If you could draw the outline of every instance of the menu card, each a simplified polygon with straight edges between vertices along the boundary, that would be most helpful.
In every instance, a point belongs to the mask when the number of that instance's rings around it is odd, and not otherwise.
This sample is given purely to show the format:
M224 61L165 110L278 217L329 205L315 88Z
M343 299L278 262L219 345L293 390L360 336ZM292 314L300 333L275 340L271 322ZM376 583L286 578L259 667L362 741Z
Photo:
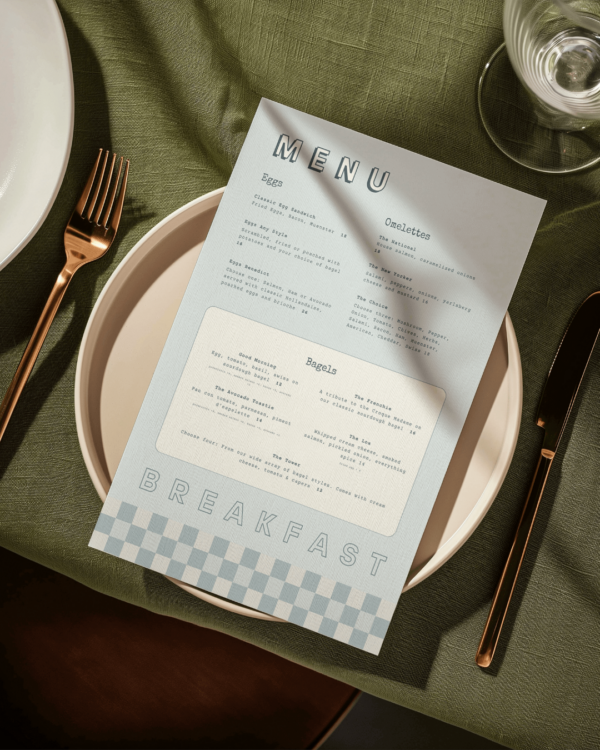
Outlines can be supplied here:
M544 201L279 104L262 99L189 284L90 543L96 548L377 655L540 220Z

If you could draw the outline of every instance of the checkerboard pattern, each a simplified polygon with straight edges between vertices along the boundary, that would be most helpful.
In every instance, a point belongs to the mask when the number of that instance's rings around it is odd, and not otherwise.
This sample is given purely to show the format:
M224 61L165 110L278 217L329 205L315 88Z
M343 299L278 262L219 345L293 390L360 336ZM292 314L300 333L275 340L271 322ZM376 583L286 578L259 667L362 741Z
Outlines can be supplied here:
M262 611L374 654L378 654L395 608L395 604L286 562L132 505L110 498L103 509L90 541L90 546L252 608Z

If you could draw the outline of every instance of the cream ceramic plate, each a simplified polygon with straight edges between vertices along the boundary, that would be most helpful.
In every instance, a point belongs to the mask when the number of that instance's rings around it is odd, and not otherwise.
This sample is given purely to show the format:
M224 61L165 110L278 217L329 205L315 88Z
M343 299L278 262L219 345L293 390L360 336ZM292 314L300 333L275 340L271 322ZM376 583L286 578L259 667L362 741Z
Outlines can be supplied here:
M29 241L45 219L56 197L66 169L72 141L74 104L72 76L68 44L61 17L54 0L0 0L0 269L7 265Z
M220 189L191 202L166 218L145 236L122 261L101 293L88 323L79 355L75 388L75 406L79 440L89 473L102 501L106 496L195 263L224 190ZM507 315L504 321L410 572L405 590L424 580L454 554L474 531L491 505L504 479L514 452L520 423L522 392L520 357L512 323ZM231 611L270 620L275 618L212 595L181 582L173 582L198 597Z

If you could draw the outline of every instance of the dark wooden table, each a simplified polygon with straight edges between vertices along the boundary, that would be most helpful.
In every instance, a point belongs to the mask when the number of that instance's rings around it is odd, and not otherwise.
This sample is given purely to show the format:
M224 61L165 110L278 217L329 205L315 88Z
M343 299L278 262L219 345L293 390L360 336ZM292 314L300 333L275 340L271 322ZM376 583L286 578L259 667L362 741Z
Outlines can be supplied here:
M317 745L358 696L358 690L225 634L150 612L95 591L0 547L0 698L3 708L1 748L309 748Z

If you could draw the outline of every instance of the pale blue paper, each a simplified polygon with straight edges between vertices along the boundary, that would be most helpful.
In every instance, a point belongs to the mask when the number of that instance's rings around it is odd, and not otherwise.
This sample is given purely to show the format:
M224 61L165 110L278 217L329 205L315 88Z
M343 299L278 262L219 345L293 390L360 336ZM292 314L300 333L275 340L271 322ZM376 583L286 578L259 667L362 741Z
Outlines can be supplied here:
M288 605L283 618L377 654L545 206L541 200L267 100L262 99L169 336L90 545L178 578L184 569L199 571L195 585L216 592L228 590L231 599L280 615L278 601ZM155 444L206 310L216 307L443 389L447 396L398 527L387 537L158 452ZM230 257L240 257L239 232L248 216L329 257L343 252L344 273L337 277L249 242L242 247L248 265L272 268L293 287L311 288L312 297L332 303L331 310L308 316L218 284ZM373 337L368 339L347 327L347 314L359 294L372 301L386 301L395 318L428 330L449 331L449 340L429 357ZM364 285L368 263L412 279L404 295ZM289 219L289 210L273 213L279 205L299 207L320 226L337 228L335 234ZM274 154L281 135L303 143L295 161ZM335 176L343 156L360 163L352 182ZM236 500L244 502L244 525L223 518ZM270 537L256 528L262 511L275 516ZM347 542L360 549L354 565L339 562ZM181 502L168 498L177 479L191 488ZM320 534L327 534L327 557L308 548ZM198 509L207 488L217 496L210 514ZM376 193L367 187L372 168L378 169L372 184L375 188L386 171L390 174L384 189ZM274 199L267 210L251 206L256 194ZM299 536L282 540L291 520L303 527ZM418 229L427 240L391 227L390 221ZM412 249L389 254L392 239ZM384 261L374 251L382 236ZM349 237L341 245L339 228L344 228ZM319 162L317 147L330 152ZM282 185L267 185L264 174ZM440 303L445 297L463 307ZM161 476L152 490L154 473Z

